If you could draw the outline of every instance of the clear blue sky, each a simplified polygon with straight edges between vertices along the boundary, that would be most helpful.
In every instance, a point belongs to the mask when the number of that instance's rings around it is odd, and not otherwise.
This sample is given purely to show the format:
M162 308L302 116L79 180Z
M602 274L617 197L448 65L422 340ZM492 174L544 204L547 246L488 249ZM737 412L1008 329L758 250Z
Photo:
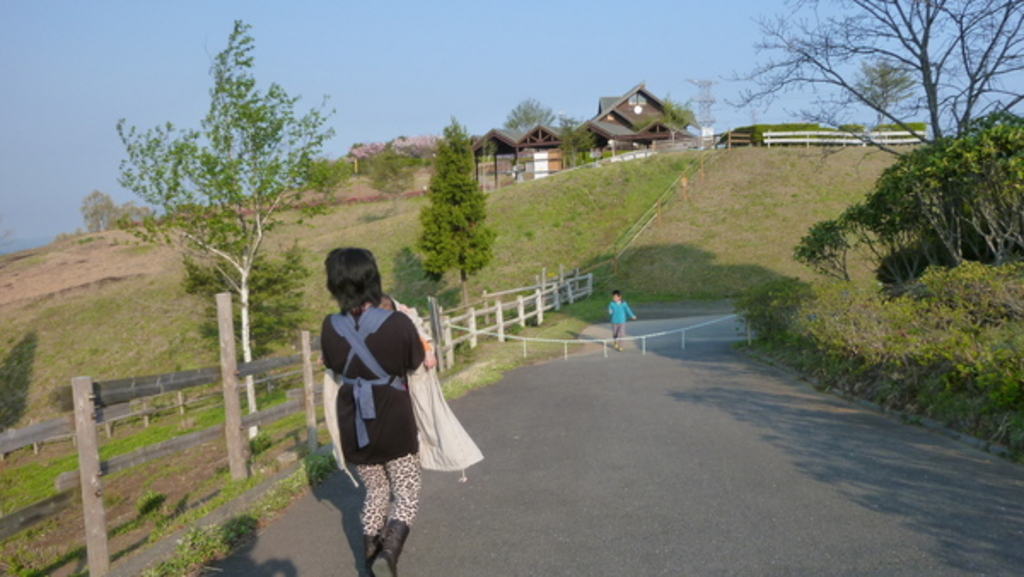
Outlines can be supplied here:
M754 17L783 11L784 0L730 0L726 2L651 0L644 2L519 0L510 4L476 0L360 2L332 1L275 2L258 0L90 1L0 0L0 230L10 230L15 248L48 242L57 234L83 228L81 202L93 189L106 193L119 203L138 199L116 184L124 149L114 127L119 119L143 130L168 121L181 128L197 128L208 107L212 56L224 49L235 19L249 23L256 44L254 73L263 88L276 81L292 96L302 96L299 112L316 106L328 95L336 137L326 146L327 157L342 157L353 143L391 140L402 135L439 134L453 116L475 135L501 125L515 104L532 97L557 112L583 119L596 114L599 97L621 95L642 81L655 95L686 103L698 94L690 79L714 80L716 131L752 123L793 120L787 112L801 108L801 95L791 95L768 110L739 110L725 104L742 88L729 77L750 70L758 58L752 46L758 38Z

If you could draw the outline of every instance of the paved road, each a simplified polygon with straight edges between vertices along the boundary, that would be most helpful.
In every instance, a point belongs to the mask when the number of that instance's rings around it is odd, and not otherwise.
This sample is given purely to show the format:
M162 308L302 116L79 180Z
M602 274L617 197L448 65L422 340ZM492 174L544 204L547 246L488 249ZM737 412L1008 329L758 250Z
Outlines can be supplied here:
M646 355L635 349L603 356L599 349L511 372L499 382L450 403L485 454L485 460L468 471L468 483L458 483L458 474L425 472L422 508L400 563L401 576L820 575L1024 575L1024 468L810 389L786 373L763 366L729 349L739 332L731 321L688 334L684 351L678 336L648 341ZM356 575L361 541L358 513L362 495L338 472L260 534L255 543L216 566L210 574L254 577ZM715 318L703 316L629 323L631 334L653 333ZM607 327L597 327L591 334L607 336ZM637 312L649 320L657 311Z

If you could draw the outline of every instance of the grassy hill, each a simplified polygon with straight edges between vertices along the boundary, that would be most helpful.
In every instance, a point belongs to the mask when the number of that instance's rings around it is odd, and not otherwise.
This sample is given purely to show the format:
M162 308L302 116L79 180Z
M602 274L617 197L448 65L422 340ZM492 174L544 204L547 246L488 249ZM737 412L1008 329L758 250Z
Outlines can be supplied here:
M607 260L627 229L682 175L688 175L687 198L675 194L656 219L619 259L617 273L609 266L598 267L599 290L623 289L632 301L729 298L750 285L778 276L810 277L810 272L791 260L792 248L813 222L835 216L866 193L892 156L856 147L825 155L818 149L775 149L676 153L594 169L582 169L496 191L489 198L490 223L498 232L493 265L472 279L473 293L529 284L543 267L590 267ZM45 247L0 257L0 340L2 427L20 427L57 415L49 400L52 391L81 374L100 380L215 365L218 352L197 336L204 304L182 291L180 257L170 248L137 244L127 233L115 231L78 237ZM403 301L421 305L431 293L450 305L458 300L454 276L436 284L424 278L414 246L419 230L418 216L424 197L405 200L339 205L322 217L280 228L267 247L272 251L296 244L304 249L311 274L306 283L308 310L306 328L317 330L320 317L334 308L321 279L322 258L337 246L363 246L376 253L388 290ZM704 179L696 171L704 154Z

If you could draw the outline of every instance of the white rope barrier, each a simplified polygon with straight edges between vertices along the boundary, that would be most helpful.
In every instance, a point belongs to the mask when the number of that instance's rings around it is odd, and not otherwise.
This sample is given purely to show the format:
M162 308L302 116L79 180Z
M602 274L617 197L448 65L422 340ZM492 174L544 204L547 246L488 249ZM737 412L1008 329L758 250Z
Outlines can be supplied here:
M602 344L604 357L608 357L608 344L615 341L640 340L641 344L642 355L646 355L646 339L672 335L677 333L681 334L681 349L685 351L686 345L685 332L736 318L738 314L731 314L725 316L682 328L636 336L628 336L617 339L612 338L602 339L593 338L587 339L554 339L527 337L505 334L503 335L505 340L520 340L523 344L523 357L527 357L527 342L550 343L562 343L564 359L568 359L568 344ZM499 337L497 331L473 331L479 335ZM449 325L451 329L470 332L470 328L454 325Z

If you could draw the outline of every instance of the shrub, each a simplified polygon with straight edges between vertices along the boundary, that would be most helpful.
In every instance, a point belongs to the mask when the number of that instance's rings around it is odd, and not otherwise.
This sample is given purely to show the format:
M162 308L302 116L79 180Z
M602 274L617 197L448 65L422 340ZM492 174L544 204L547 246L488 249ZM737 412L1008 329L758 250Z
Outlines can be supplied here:
M921 295L933 304L961 309L978 326L999 325L1009 321L1024 320L1024 262L995 267L967 261L955 268L930 268L921 279Z
M145 494L139 498L136 504L136 511L140 517L147 517L158 511L166 501L167 495L151 490L147 490Z
M876 131L906 131L904 127L897 124L880 124L873 129ZM915 131L921 133L925 132L927 128L927 123L919 122L907 122L906 126Z
M800 307L812 294L810 285L795 278L780 278L747 290L742 293L735 303L736 310L757 333L759 339L772 340L784 339L792 333L793 321Z
M333 455L325 454L310 454L305 457L303 462L307 480L310 486L316 486L323 482L336 468L336 464Z
M951 269L929 269L905 295L891 298L885 292L858 289L845 282L817 286L794 313L783 299L762 298L755 301L762 309L776 301L786 312L781 318L790 319L789 336L807 346L814 361L811 370L823 374L829 385L912 415L927 416L974 435L1005 444L1015 450L1024 450L1024 321L1019 306L1022 301L1021 265L994 267L974 263ZM761 316L772 319L766 311Z
M261 431L249 441L250 449L250 454L254 456L258 455L264 452L272 446L273 442L269 434L265 431Z

